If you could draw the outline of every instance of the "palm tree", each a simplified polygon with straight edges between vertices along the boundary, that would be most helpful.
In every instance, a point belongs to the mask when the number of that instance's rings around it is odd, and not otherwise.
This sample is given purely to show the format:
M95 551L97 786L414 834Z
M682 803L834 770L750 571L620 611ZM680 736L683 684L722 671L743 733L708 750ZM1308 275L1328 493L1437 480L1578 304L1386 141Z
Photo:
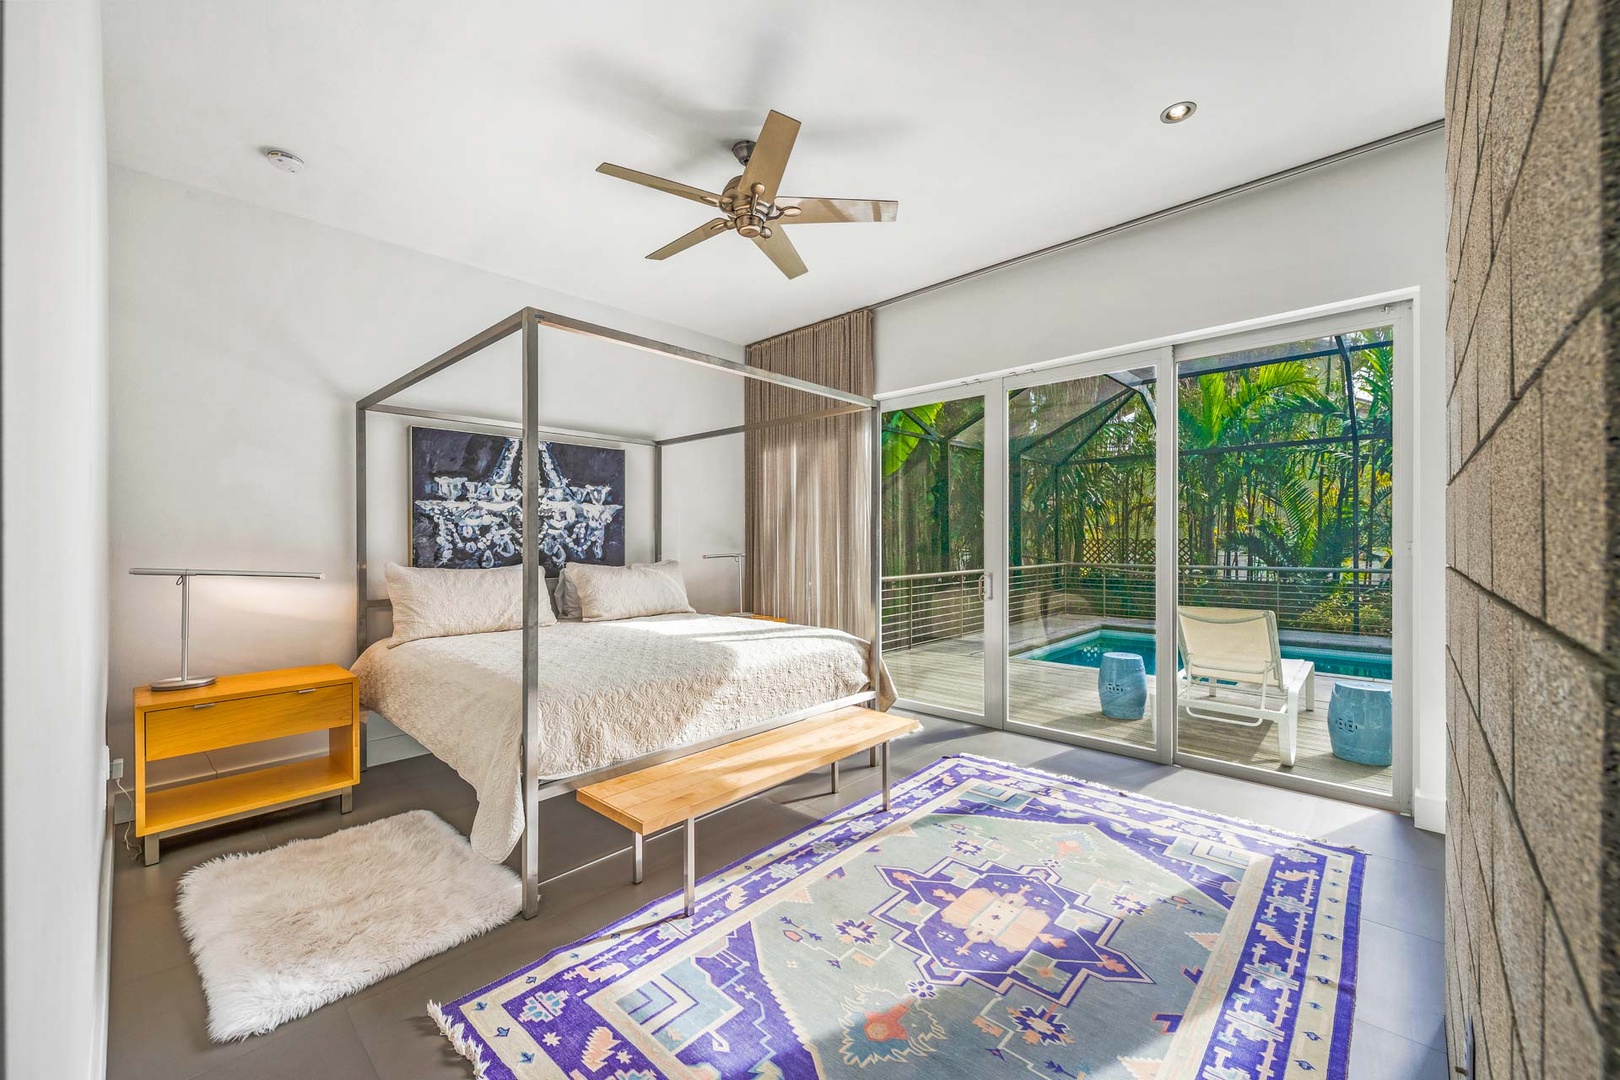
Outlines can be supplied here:
M1390 560L1393 385L1393 348L1381 332L1342 335L1294 351L1316 353L1308 359L1285 358L1179 379L1179 474L1182 562L1253 567L1366 568ZM1155 423L1152 412L1105 382L1077 381L1021 390L1013 397L1009 448L1018 456L1011 499L1021 562L1153 562ZM891 574L981 566L983 434L961 435L982 419L982 401L976 397L886 414L883 453L886 564ZM1307 578L1318 589L1325 580L1319 572Z
M1179 398L1182 515L1194 562L1213 563L1222 551L1231 551L1255 516L1257 498L1264 494L1271 503L1289 475L1290 463L1284 455L1255 448L1253 444L1286 440L1302 418L1333 409L1319 385L1319 378L1303 361L1286 361L1232 372L1209 372L1184 381Z

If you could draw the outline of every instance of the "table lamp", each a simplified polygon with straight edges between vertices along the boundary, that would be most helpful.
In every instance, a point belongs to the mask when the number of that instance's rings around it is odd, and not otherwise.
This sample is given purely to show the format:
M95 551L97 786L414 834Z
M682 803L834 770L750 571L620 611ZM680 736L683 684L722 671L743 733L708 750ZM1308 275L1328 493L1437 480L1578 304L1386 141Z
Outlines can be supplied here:
M735 561L738 577L739 610L733 614L742 615L751 614L747 609L745 593L745 553L737 552L708 553L701 556L704 560L725 559L730 559Z
M167 691L196 688L211 685L216 681L216 676L194 676L189 673L189 612L190 578L195 577L236 577L322 579L324 573L314 572L170 568L130 568L130 575L173 577L181 588L182 607L181 616L181 671L179 676L151 681L150 688L155 691Z

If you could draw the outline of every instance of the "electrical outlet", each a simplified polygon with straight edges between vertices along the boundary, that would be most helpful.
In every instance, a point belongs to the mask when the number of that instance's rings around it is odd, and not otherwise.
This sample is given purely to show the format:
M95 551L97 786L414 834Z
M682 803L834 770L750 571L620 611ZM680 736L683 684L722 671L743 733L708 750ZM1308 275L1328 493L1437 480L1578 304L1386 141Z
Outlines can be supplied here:
M124 759L120 758L116 759L112 759L109 765L108 778L112 780L121 780L124 775Z

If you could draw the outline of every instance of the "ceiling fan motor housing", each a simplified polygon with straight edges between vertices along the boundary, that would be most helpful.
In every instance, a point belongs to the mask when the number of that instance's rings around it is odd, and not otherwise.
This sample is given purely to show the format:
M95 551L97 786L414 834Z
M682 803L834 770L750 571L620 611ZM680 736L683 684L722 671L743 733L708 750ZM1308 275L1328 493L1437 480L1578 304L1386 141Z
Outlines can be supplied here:
M770 204L764 204L740 190L742 177L738 176L729 181L722 194L719 207L730 219L730 226L741 236L749 238L770 236L766 224L772 216Z
M783 216L785 211L771 203L762 201L761 194L762 185L755 185L756 191L749 193L741 190L742 176L736 176L729 181L721 196L719 207L730 219L730 227L743 237L768 239L774 234L768 223Z

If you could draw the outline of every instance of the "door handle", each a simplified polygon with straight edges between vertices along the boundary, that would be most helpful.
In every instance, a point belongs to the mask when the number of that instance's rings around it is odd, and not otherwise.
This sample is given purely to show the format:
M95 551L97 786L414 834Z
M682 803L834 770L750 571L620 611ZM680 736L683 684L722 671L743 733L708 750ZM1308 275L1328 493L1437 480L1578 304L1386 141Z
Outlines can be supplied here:
M993 573L987 570L982 573L980 581L980 587L981 599L988 602L994 599Z

